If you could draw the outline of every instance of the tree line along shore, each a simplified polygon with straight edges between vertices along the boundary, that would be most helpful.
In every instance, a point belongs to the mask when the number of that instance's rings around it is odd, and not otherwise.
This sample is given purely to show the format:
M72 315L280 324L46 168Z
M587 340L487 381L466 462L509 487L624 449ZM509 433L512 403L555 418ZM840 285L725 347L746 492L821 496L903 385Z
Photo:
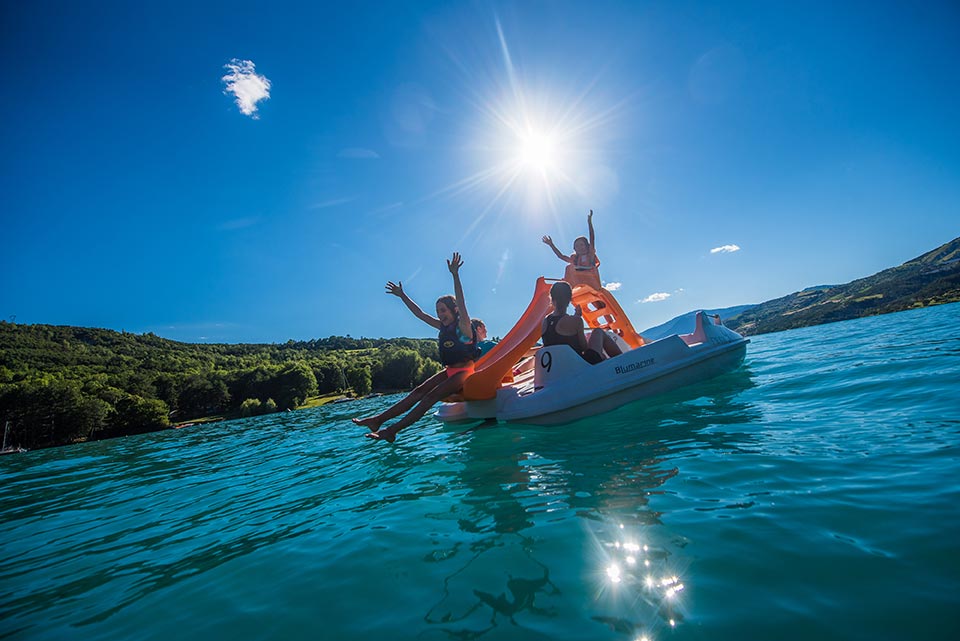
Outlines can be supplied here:
M141 335L102 329L0 322L0 421L10 424L8 443L33 449L153 431L214 415L231 418L296 409L313 396L349 393L362 397L374 390L407 390L441 370L435 339L355 339L348 336L279 344L190 344L164 339L153 334Z
M351 393L359 397L374 391L408 390L441 370L436 339L359 339L337 336L303 342L288 341L282 344L190 344L164 339L151 333L140 335L109 330L63 326L14 324L0 321L0 421L11 424L8 443L32 449L157 430L214 415L231 418L299 408L314 395ZM897 311L960 301L960 237L907 262L846 284L814 287L747 308L726 320L728 326L748 336Z

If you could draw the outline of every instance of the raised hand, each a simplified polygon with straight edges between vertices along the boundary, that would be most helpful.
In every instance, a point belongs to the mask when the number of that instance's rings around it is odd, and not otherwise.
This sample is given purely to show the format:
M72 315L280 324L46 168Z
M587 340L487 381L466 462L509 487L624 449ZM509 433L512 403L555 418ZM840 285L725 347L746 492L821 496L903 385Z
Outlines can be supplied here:
M455 251L452 256L452 260L447 261L448 268L451 274L457 275L460 267L463 265L460 254Z
M593 211L594 210L590 209L588 215L588 223L592 221Z
M394 283L392 281L388 281L385 287L385 293L394 295L402 298L404 294L402 287L402 282Z
M578 318L582 318L582 310L581 306L578 304L574 306L574 316Z
M552 238L548 235L544 235L542 238L542 242L547 245L553 247L553 242Z

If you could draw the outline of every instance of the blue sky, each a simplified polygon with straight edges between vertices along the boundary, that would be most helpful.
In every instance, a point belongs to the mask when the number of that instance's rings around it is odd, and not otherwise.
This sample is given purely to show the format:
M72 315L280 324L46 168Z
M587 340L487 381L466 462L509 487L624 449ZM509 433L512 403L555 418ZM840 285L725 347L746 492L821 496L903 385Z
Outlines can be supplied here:
M281 342L327 336L430 336L432 332L382 289L386 280L398 280L425 309L453 287L444 260L459 250L468 309L499 336L507 332L529 301L537 275L560 277L563 266L539 240L548 233L565 252L586 229L586 212L593 208L602 275L638 327L649 327L691 310L759 302L814 285L844 282L901 263L960 235L960 84L960 7L955 3L833 3L535 2L213 3L4 3L0 11L0 50L6 63L0 114L0 215L2 219L0 317L18 322L96 326L198 342ZM228 91L232 63L242 88Z

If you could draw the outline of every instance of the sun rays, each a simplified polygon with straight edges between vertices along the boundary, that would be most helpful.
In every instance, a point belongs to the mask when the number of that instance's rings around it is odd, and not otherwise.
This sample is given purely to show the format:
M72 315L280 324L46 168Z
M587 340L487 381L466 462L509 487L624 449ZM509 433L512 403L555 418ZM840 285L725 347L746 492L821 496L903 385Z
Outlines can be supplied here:
M596 187L591 179L604 164L603 145L611 140L624 104L601 104L596 95L597 78L584 81L574 93L559 86L547 86L538 78L525 77L515 64L502 27L497 20L496 34L499 46L495 63L468 67L461 56L454 57L465 80L464 88L474 113L464 118L466 133L460 152L468 169L466 175L434 193L431 197L468 196L475 204L475 217L464 233L464 239L470 236L491 216L498 221L503 217L537 220L558 215L559 209L592 204Z

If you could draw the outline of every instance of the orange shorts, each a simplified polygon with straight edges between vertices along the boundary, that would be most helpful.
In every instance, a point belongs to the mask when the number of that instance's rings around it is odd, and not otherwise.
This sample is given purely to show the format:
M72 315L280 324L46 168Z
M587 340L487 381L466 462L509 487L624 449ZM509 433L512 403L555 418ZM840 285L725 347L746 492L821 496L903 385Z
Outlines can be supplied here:
M451 367L446 367L446 372L449 379L456 375L462 372L466 372L470 374L474 373L474 366L472 363L470 366L457 368Z

